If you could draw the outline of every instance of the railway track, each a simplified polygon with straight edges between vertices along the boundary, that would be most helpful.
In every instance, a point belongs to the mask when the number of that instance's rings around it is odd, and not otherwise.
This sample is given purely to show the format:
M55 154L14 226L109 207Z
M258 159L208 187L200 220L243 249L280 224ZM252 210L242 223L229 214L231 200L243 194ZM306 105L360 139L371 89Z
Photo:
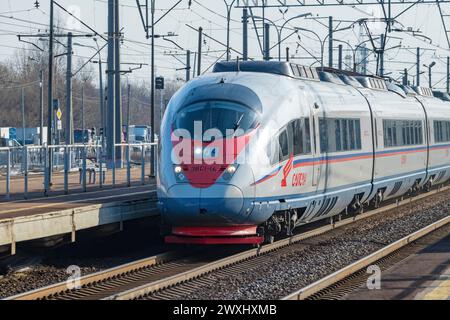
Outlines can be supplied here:
M75 290L69 290L66 283L62 283L29 292L9 298L7 300L22 300L45 299L63 300L96 299L117 300L140 299L168 299L186 296L200 287L206 285L213 285L204 276L213 273L219 273L223 275L231 275L240 270L258 265L258 259L270 253L303 241L317 237L337 228L343 227L368 218L402 207L411 206L418 201L423 200L440 192L447 191L447 187L436 190L387 205L381 208L323 226L319 228L278 241L272 244L237 253L210 251L192 255L187 254L181 258L178 253L167 253L80 278L80 288ZM427 233L422 231L416 235L402 240L401 245L413 241L417 235L423 236ZM443 225L450 223L450 216L438 222ZM380 259L380 255L375 255L376 260ZM429 227L430 232L437 227ZM303 298L304 294L297 296ZM325 287L319 287L321 291ZM392 245L400 245L396 243Z
M310 285L299 290L282 299L285 300L339 300L360 287L366 282L368 277L367 268L372 265L376 265L383 271L419 251L425 248L427 244L420 241L429 238L439 240L448 235L450 231L450 216L447 217L428 226L391 244L372 254Z
M78 282L64 282L53 285L28 292L5 299L7 300L99 300L107 298L119 292L123 292L141 285L170 277L201 266L219 258L226 254L226 252L198 251L191 251L181 253L177 251L169 252L158 255L133 262L100 272L81 277Z

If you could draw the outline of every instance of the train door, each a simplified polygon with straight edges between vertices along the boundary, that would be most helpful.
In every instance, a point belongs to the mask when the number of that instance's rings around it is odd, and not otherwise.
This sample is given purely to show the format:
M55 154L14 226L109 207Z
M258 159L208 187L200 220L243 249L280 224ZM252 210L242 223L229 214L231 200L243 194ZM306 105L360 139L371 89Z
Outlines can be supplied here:
M318 103L314 103L314 105L311 112L312 112L311 118L312 120L312 126L311 126L313 141L313 172L312 183L313 187L317 187L319 184L321 173L320 149L319 124L319 110L320 108Z

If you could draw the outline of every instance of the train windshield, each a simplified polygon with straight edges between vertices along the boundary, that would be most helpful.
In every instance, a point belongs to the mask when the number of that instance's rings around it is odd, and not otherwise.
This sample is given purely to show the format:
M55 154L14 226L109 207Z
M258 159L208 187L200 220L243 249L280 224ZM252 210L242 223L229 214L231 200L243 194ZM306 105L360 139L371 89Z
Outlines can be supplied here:
M231 102L223 101L208 101L194 104L179 111L175 118L173 125L174 134L177 134L177 129L182 129L187 130L194 139L201 140L205 140L204 137L205 132L211 129L219 130L223 137L240 136L253 129L258 125L258 118L257 113L245 106Z

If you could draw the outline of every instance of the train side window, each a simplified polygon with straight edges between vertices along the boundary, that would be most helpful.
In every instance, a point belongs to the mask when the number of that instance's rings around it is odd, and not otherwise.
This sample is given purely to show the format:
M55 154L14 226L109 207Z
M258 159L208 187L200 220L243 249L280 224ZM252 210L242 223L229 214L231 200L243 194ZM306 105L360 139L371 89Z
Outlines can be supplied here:
M436 121L438 120L434 121L434 130L435 142L438 143L446 142L450 142L450 121Z
M335 122L335 127L336 145L336 149L338 150L342 150L342 144L341 127L341 120L336 119Z
M386 148L404 146L419 145L423 144L423 125L422 121L412 120L383 120L384 145Z
M349 121L349 128L350 144L350 148L351 150L355 150L356 148L356 142L355 125L353 121Z
M283 130L280 134L278 138L279 142L280 150L279 156L280 154L280 162L282 162L288 159L289 157L289 150L288 135L286 130Z
M278 138L276 139L272 139L268 146L266 151L271 165L273 165L279 162L279 158L280 150Z
M355 131L356 149L358 150L362 149L361 132L361 127L360 120L352 120L354 121Z
M319 119L319 127L320 143L320 147L322 152L326 152L330 149L329 146L329 136L328 132L329 126L327 125L327 121L328 120L320 118L322 119Z
M304 149L306 154L310 154L312 150L311 149L311 137L310 124L310 120L311 119L307 118L303 120L304 122L304 126L302 126L304 133L304 135L306 138L304 142ZM450 130L450 125L449 128Z
M320 132L321 148L322 152L334 152L358 150L362 149L361 130L360 119L326 119L322 118L320 121Z
M295 77L299 77L301 76L299 72L298 66L294 64L291 64L291 66L293 73Z
M450 122L447 121L446 124L446 133L447 141L450 141Z
M293 148L293 152L294 156L308 154L311 152L311 144L309 126L309 118L305 119L299 119L295 120L288 124L289 141Z
M446 126L446 140L449 141L450 141L450 122L447 121L445 122Z

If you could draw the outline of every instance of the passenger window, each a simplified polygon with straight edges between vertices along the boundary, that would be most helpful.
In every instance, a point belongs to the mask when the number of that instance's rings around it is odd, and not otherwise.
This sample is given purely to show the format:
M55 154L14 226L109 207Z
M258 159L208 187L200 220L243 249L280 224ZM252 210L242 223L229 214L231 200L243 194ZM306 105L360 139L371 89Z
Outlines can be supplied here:
M288 126L288 131L290 140L290 144L293 146L293 152L294 156L311 153L311 146L309 126L309 119L298 119L291 122Z
M435 142L438 143L446 142L450 142L450 121L434 121L434 128Z
M321 152L334 152L358 150L362 149L361 130L360 119L326 119L322 118L319 123L320 127Z
M423 144L423 125L422 121L412 120L383 120L384 144L385 147L395 147L402 146L419 145Z
M300 77L300 75L297 65L293 64L291 64L291 66L293 73L295 77Z
M284 131L280 133L279 137L280 155L280 162L282 162L285 160L289 158L289 148L287 131L285 129Z
M311 142L310 121L308 117L304 119L297 119L289 123L276 137L269 145L266 151L272 165L287 160L292 155L297 156L311 153Z

